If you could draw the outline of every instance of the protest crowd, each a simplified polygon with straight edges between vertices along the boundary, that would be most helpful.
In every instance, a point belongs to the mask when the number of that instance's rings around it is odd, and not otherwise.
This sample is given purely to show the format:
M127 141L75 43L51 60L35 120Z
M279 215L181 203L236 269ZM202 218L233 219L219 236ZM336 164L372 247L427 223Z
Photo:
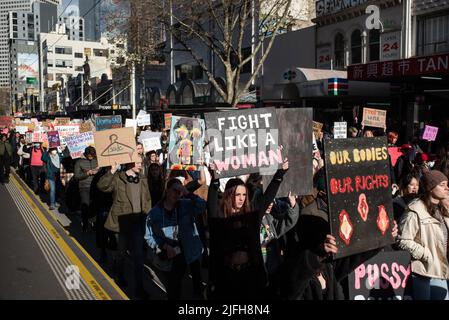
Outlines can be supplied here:
M431 140L422 132L409 142L384 125L377 127L369 123L348 123L350 127L316 122L307 117L287 129L288 123L279 124L283 116L273 108L207 113L203 119L173 115L160 125L144 121L145 113L140 113L137 120L122 122L121 116L105 116L87 119L11 119L11 123L3 128L0 141L0 181L9 184L14 171L51 210L64 210L79 217L83 233L96 233L97 261L111 267L113 280L121 287L128 287L127 279L132 279L135 299L152 299L145 289L145 265L149 265L163 282L169 300L178 300L186 296L197 299L222 300L230 299L293 300L403 299L448 300L449 268L449 145L433 145L434 153L424 151ZM280 129L280 135L266 134L262 139L236 133L242 129ZM186 275L191 275L193 292L183 293Z

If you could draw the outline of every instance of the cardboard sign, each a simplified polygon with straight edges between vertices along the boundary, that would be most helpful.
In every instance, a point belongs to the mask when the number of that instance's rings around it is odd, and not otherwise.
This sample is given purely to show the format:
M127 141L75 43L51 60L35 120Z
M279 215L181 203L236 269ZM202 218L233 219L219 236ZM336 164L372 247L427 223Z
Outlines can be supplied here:
M147 130L145 131L141 131L139 136L138 137L138 141L141 142L145 139L156 138L160 139L162 133L160 132L155 132Z
M66 137L79 133L79 131L80 127L77 125L65 125L61 126L54 126L55 130L58 131L58 132L60 139L61 144L66 144L65 139Z
M280 130L280 143L283 147L283 156L288 158L289 162L289 169L284 176L282 183L277 194L278 197L288 196L288 192L291 191L293 195L307 195L312 194L313 189L312 176L312 158L311 154L313 150L312 143L314 136L312 130L312 118L313 112L311 108L287 108L285 109L276 109L276 112ZM272 179L272 175L263 175L263 185L265 191Z
M325 152L327 189L331 234L335 236L339 251L334 258L339 258L385 246L394 242L391 233L393 226L393 213L391 191L390 171L386 137L375 137L373 138L332 139L325 139Z
M90 120L88 120L80 124L80 133L95 131L95 127L92 121Z
M320 138L319 137L320 132L321 133L323 125L324 124L319 122L313 121L313 131L316 139Z
M347 137L347 122L334 122L334 138L337 139L346 139Z
M375 256L357 267L354 271L350 273L348 277L349 295L349 300L411 300L412 298L409 294L409 284L411 277L411 267L410 263L411 259L410 254L406 251L385 251L379 253Z
M211 160L217 168L217 178L236 176L260 171L263 174L273 174L283 164L283 158L279 144L279 134L277 117L275 108L259 108L224 112L205 113L205 116L211 156Z
M58 131L50 131L47 133L49 146L51 148L55 148L60 146L60 140L59 136Z
M138 115L136 119L137 120L137 124L138 126L142 126L151 125L151 115L149 114L140 114L142 115Z
M402 154L401 149L400 147L389 147L388 150L388 152L390 156L391 163L393 167L396 165L397 161Z
M28 131L28 126L16 126L15 128L16 132L17 132L23 135Z
M368 108L363 108L363 116L362 123L364 126L368 126L381 128L385 128L386 126L386 115L387 111L385 110L374 109Z
M93 132L86 132L78 134L77 134L66 137L66 142L72 159L76 159L81 157L87 147L92 146L96 147L95 146Z
M13 124L14 119L13 117L7 116L0 116L0 127L8 127Z
M431 141L435 141L436 137L438 133L439 128L437 127L426 125L425 126L425 127L422 139L424 140Z
M48 142L48 140L47 133L43 132L33 132L32 135L31 142L42 142L40 143Z
M204 159L204 153L203 149L205 133L205 123L203 119L192 118L173 116L169 139L169 150L168 155L167 168L171 170L182 170L195 171L202 170L201 164Z
M117 115L113 116L104 116L96 117L95 119L95 123L96 131L108 130L109 129L121 128L122 126L122 119L121 115Z
M171 113L167 113L165 114L164 115L164 119L165 129L170 129L171 125L171 121L172 115Z
M121 128L117 129L113 129L94 132L94 138L99 168L100 167L112 166L116 162L119 164L123 164L142 161L141 160L136 151L136 144L132 128Z
M7 135L9 133L9 129L7 128L5 128L1 130L1 133Z
M70 124L70 118L68 117L56 117L55 120L55 125L66 125Z

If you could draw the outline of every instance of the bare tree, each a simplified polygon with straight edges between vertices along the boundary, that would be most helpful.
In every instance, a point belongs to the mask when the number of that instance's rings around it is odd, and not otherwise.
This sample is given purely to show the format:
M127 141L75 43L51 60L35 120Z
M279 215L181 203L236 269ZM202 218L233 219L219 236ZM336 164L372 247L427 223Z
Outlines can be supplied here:
M204 71L209 81L226 103L235 107L241 97L245 95L259 73L264 62L269 53L277 34L283 29L287 29L291 18L289 11L292 0L170 0L171 7L161 10L164 24L174 37L179 45L191 54L193 58ZM226 83L226 87L222 88L216 80L210 67L205 63L201 54L204 47L208 47L223 66ZM244 66L253 61L252 73L248 79L243 82L241 80L241 72ZM249 44L252 49L250 54L244 55L243 48Z

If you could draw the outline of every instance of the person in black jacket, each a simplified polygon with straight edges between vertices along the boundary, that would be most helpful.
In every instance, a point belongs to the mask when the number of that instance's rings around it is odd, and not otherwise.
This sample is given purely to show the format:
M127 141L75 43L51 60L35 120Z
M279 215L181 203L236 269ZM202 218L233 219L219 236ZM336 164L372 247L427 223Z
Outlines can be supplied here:
M285 173L288 169L288 160L285 159L282 169L277 171L263 196L258 210L252 210L248 197L247 188L241 179L235 178L228 180L220 205L218 200L219 179L212 179L208 193L208 213L210 232L210 252L209 281L211 298L224 299L253 299L260 298L265 291L267 283L267 275L264 264L260 238L260 230L262 219L276 195ZM214 173L211 169L211 174L214 178ZM210 168L214 169L212 164Z

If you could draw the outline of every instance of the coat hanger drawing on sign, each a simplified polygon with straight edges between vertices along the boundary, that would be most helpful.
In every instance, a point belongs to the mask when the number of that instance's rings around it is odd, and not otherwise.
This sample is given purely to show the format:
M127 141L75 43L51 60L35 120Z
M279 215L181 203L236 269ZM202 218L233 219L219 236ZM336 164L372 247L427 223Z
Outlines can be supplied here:
M119 137L115 134L111 134L113 135L110 135L109 139L111 142L105 149L101 154L102 156L107 157L125 154L129 154L130 160L132 160L132 154L133 154L135 150L133 148L119 142L117 142L118 138Z

